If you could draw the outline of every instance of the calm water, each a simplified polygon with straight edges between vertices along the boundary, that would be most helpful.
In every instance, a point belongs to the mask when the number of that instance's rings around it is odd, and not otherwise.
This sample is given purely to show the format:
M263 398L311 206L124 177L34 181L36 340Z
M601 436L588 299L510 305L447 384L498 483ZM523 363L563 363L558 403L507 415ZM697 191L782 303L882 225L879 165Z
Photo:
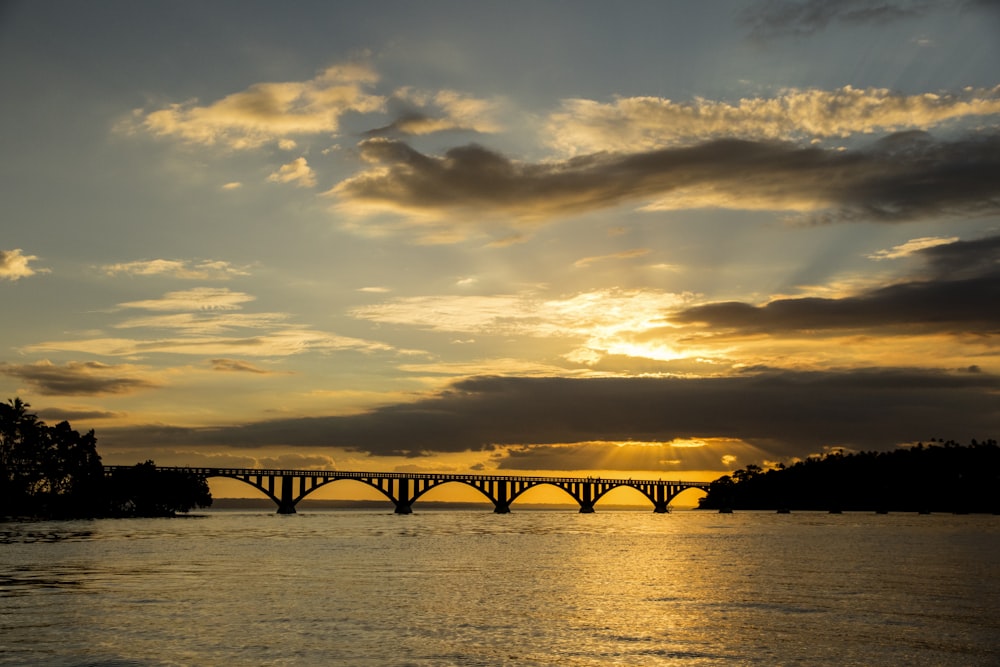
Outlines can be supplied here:
M698 513L527 511L498 516L487 511L429 511L404 516L368 511L315 512L283 517L262 512L215 511L197 518L0 524L0 664L5 665L426 665L1000 665L1000 516Z

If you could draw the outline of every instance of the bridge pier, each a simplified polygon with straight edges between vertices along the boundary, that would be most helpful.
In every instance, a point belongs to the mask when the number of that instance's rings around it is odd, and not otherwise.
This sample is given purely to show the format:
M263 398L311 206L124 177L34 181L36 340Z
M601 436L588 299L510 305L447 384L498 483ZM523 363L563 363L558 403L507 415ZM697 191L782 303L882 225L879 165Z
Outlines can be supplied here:
M655 488L654 509L654 513L669 513L668 504L669 500L666 493L665 487L662 485L657 485Z
M587 482L581 484L581 497L579 498L580 506L579 513L595 513L594 504L595 504L594 493L594 484Z
M279 514L296 514L294 495L293 492L293 477L286 475L281 475L281 491L279 505L277 512Z
M494 512L496 514L505 514L510 513L510 482L500 482L496 484L496 496Z
M394 513L402 515L408 514L412 514L412 498L410 492L410 480L404 478L398 480L398 494L393 500L395 507Z

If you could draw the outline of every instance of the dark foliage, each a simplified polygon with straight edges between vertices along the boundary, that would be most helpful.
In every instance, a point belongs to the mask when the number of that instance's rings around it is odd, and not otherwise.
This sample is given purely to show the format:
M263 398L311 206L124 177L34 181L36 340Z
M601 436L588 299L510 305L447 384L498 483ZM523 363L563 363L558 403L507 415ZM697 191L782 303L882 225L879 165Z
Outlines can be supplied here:
M92 431L82 435L64 421L50 427L26 410L30 406L17 398L0 405L0 515L37 515L59 517L96 516L102 511L103 467L96 449L96 439Z
M158 470L151 460L107 477L96 447L96 438L92 430L82 435L64 421L50 427L28 411L29 405L16 398L0 405L0 516L23 516L61 518L116 516L167 516L211 505L212 499L205 478L178 472Z
M108 510L111 516L171 516L178 512L187 512L196 507L211 506L212 500L208 485L204 477L180 471L157 469L152 460L130 468L117 469L107 478Z
M699 506L705 509L796 509L805 510L955 512L1000 512L1000 448L995 440L973 441L966 447L952 441L932 442L926 446L921 444L888 452L835 453L768 470L752 465L714 481Z

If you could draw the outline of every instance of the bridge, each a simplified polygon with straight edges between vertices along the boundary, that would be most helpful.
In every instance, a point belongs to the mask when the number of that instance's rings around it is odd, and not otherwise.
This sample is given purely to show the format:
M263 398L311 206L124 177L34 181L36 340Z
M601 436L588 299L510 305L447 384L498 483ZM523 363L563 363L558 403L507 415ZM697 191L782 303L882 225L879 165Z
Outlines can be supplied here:
M550 485L563 490L579 504L581 513L593 513L595 503L608 492L619 487L629 487L637 490L652 502L655 513L667 513L669 502L680 493L691 488L708 491L709 482L560 477L365 472L306 470L157 466L156 470L181 472L206 478L221 477L240 480L258 489L276 503L279 514L294 514L296 504L319 487L340 480L356 480L377 489L393 503L397 514L411 514L414 502L429 490L447 483L461 483L475 488L494 504L494 512L500 514L509 513L511 503L527 490L540 485ZM105 466L105 473L110 474L119 469L129 469L131 466Z

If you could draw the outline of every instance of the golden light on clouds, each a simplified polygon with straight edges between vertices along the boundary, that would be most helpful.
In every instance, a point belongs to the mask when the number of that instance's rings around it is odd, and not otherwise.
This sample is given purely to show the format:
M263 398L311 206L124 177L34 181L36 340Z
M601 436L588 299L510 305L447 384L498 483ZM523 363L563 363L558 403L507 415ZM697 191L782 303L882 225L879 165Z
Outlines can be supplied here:
M235 266L229 262L217 260L180 260L154 259L119 263L102 266L101 270L111 277L120 274L135 276L146 276L163 275L182 279L195 280L227 280L235 277L251 275L246 267Z
M268 178L269 181L275 182L292 184L300 187L314 187L317 181L315 173L304 157L300 157L292 162L281 166L278 171L271 174Z
M720 136L783 141L794 138L840 138L906 129L927 129L952 120L1000 114L1000 86L987 89L968 89L956 94L932 93L905 95L882 88L861 89L846 86L835 90L787 90L772 98L752 97L730 102L698 98L690 103L652 97L622 97L609 104L587 99L564 99L561 110L548 117L546 128L552 146L563 153L584 154L605 151L644 151L708 140Z
M200 105L196 100L171 104L166 108L148 112L140 109L134 113L133 122L153 135L175 138L191 144L219 145L238 150L255 149L268 142L277 142L296 135L335 134L339 131L341 116L351 111L364 113L381 110L386 100L383 96L371 94L367 90L380 79L372 68L359 64L332 65L308 81L259 83L207 105Z
M22 249L14 249L12 250L0 250L0 279L5 280L14 281L48 271L44 269L35 269L29 266L32 261L39 259L36 255L24 255Z

